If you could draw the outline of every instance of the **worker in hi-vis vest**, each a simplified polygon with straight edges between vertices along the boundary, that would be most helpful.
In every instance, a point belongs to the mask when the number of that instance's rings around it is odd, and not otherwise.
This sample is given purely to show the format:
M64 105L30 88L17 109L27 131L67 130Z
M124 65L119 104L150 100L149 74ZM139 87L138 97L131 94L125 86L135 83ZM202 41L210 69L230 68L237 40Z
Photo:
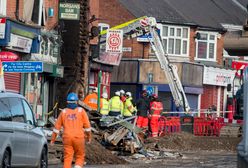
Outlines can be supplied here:
M100 100L100 114L104 116L107 116L109 113L109 106L108 95L105 91L102 95L102 98Z
M76 93L70 93L67 97L67 108L63 109L58 118L58 119L55 124L55 128L53 130L52 138L50 144L53 145L55 141L57 134L59 134L60 129L63 127L63 137L64 159L64 168L71 168L73 157L75 153L75 167L73 168L82 168L84 164L85 154L85 139L89 144L91 141L91 128L89 120L85 110L77 105L78 97Z
M83 102L91 108L96 111L98 106L97 104L98 100L97 89L97 87L94 87L91 94L90 92L85 98Z
M135 110L134 106L132 102L132 96L131 92L126 92L125 97L126 95L126 99L124 103L124 109L123 114L124 118L127 118L132 116Z
M159 118L163 110L163 105L161 101L159 100L157 95L155 94L154 93L151 97L150 108L150 113L149 117L150 121L150 126L152 134L152 137L158 137L159 123Z
M120 93L121 92L117 91L115 92L115 96L114 96L110 99L109 106L110 109L109 116L117 116L122 115L123 111L123 103L120 98Z

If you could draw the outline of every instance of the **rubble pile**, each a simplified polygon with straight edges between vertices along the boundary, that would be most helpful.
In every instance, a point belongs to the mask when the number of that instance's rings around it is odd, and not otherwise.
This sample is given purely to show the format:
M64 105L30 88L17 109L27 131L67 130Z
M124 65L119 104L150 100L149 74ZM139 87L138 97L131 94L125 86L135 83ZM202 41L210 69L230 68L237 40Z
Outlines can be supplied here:
M230 137L228 138L224 137L220 137L200 136L195 136L189 133L183 132L181 133L171 134L157 139L153 139L151 138L146 140L146 148L153 149L168 149L181 151L198 150L219 151L236 151L236 148L241 139L240 137Z
M126 161L113 154L112 153L112 152L108 150L97 141L94 138L91 143L92 144L86 144L86 163L89 164L123 164L127 163Z

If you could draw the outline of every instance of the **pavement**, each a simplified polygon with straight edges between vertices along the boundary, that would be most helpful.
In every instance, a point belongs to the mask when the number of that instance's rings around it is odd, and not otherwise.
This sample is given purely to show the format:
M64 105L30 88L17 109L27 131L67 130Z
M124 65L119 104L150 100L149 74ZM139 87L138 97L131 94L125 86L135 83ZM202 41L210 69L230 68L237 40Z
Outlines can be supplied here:
M145 160L141 158L142 159L134 160L128 160L128 161L133 164L121 165L86 165L85 168L140 168L138 167L147 168L155 168L153 167L160 168L214 168L233 168L237 167L237 153L233 152L219 151L184 151L179 153L183 154L181 158L166 158L154 160ZM50 165L49 168L62 168L62 165Z

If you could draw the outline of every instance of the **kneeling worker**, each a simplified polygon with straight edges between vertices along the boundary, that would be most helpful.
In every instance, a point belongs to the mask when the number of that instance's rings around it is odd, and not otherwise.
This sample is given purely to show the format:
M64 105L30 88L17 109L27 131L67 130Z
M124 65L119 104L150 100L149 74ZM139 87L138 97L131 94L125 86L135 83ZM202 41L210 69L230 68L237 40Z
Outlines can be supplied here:
M55 127L53 131L51 142L50 144L53 145L55 141L57 134L58 134L62 126L63 128L63 136L64 158L64 168L71 168L74 153L75 155L75 159L76 159L74 168L82 168L84 163L85 155L85 139L89 144L91 141L91 128L89 120L87 115L85 111L77 105L78 97L76 93L70 93L67 97L67 108L63 109L59 116L57 121L56 122Z

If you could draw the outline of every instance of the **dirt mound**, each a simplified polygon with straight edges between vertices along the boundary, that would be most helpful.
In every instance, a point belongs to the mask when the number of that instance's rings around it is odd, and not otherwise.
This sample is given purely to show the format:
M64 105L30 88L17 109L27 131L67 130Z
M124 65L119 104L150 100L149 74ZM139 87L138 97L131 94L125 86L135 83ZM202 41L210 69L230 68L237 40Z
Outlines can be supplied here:
M90 144L86 144L86 160L87 164L123 164L127 163L126 161L111 153L112 152L108 150L97 141L93 139L92 143Z
M163 148L175 150L204 150L215 151L219 150L230 151L235 151L238 144L241 140L241 138L231 137L217 137L199 136L195 136L191 134L183 132L181 133L173 134L164 136L157 139L148 139L146 142L146 147L151 149L158 148Z

